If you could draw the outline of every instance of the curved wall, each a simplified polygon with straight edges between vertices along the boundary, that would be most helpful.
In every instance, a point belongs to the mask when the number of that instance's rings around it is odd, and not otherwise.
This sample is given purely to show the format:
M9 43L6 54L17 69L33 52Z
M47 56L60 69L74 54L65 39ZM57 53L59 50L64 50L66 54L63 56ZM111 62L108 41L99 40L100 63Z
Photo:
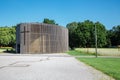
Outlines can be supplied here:
M62 53L68 50L68 29L60 26L48 24L38 23L22 23L17 26L20 31L19 30L20 34L19 32L20 36L20 53Z

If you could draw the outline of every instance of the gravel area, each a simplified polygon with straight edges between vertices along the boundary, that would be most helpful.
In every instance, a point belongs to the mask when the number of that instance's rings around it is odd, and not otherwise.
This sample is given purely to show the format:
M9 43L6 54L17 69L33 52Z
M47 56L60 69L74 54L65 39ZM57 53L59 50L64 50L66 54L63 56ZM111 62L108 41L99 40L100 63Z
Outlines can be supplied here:
M34 55L30 54L0 54L0 80L114 80L114 79L91 67L87 65L82 62L77 61L75 58L70 56L66 54L38 54Z

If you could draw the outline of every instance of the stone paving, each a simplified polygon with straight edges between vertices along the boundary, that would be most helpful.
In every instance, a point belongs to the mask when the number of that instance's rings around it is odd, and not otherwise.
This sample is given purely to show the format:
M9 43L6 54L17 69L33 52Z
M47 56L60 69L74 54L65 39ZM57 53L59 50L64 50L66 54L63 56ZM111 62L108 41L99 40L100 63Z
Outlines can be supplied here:
M33 54L0 54L0 80L115 80L110 77L95 69L83 63L78 61L73 57L70 56L66 54Z

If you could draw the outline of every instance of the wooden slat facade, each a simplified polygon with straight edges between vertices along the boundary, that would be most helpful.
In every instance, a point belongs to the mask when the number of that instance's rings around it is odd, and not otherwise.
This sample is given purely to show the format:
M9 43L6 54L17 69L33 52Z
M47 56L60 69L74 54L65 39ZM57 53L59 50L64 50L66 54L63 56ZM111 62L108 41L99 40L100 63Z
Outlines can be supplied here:
M16 33L17 31L16 35L17 35L16 47L16 51L22 53L32 53L30 54L35 53L62 53L67 51L68 49L68 29L60 26L50 24L36 23L22 23L18 25L16 31L17 29Z

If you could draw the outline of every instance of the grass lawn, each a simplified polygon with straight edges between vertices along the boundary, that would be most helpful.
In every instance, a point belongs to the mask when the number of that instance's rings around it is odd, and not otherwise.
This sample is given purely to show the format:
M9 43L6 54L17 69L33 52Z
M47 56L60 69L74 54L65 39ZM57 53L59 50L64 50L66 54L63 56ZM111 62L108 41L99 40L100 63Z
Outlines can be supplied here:
M9 53L14 53L15 51L16 50L11 47L1 47L0 49L0 53L8 52Z
M69 54L73 56L90 56L95 54L93 53L86 53L88 52L84 53L86 52L81 52L81 51L74 49L76 50L71 50L67 52Z
M5 49L1 49L0 47L0 53L4 52L5 51L7 50Z
M101 71L110 76L111 76L117 80L120 80L120 58L76 58L79 60L97 69Z

